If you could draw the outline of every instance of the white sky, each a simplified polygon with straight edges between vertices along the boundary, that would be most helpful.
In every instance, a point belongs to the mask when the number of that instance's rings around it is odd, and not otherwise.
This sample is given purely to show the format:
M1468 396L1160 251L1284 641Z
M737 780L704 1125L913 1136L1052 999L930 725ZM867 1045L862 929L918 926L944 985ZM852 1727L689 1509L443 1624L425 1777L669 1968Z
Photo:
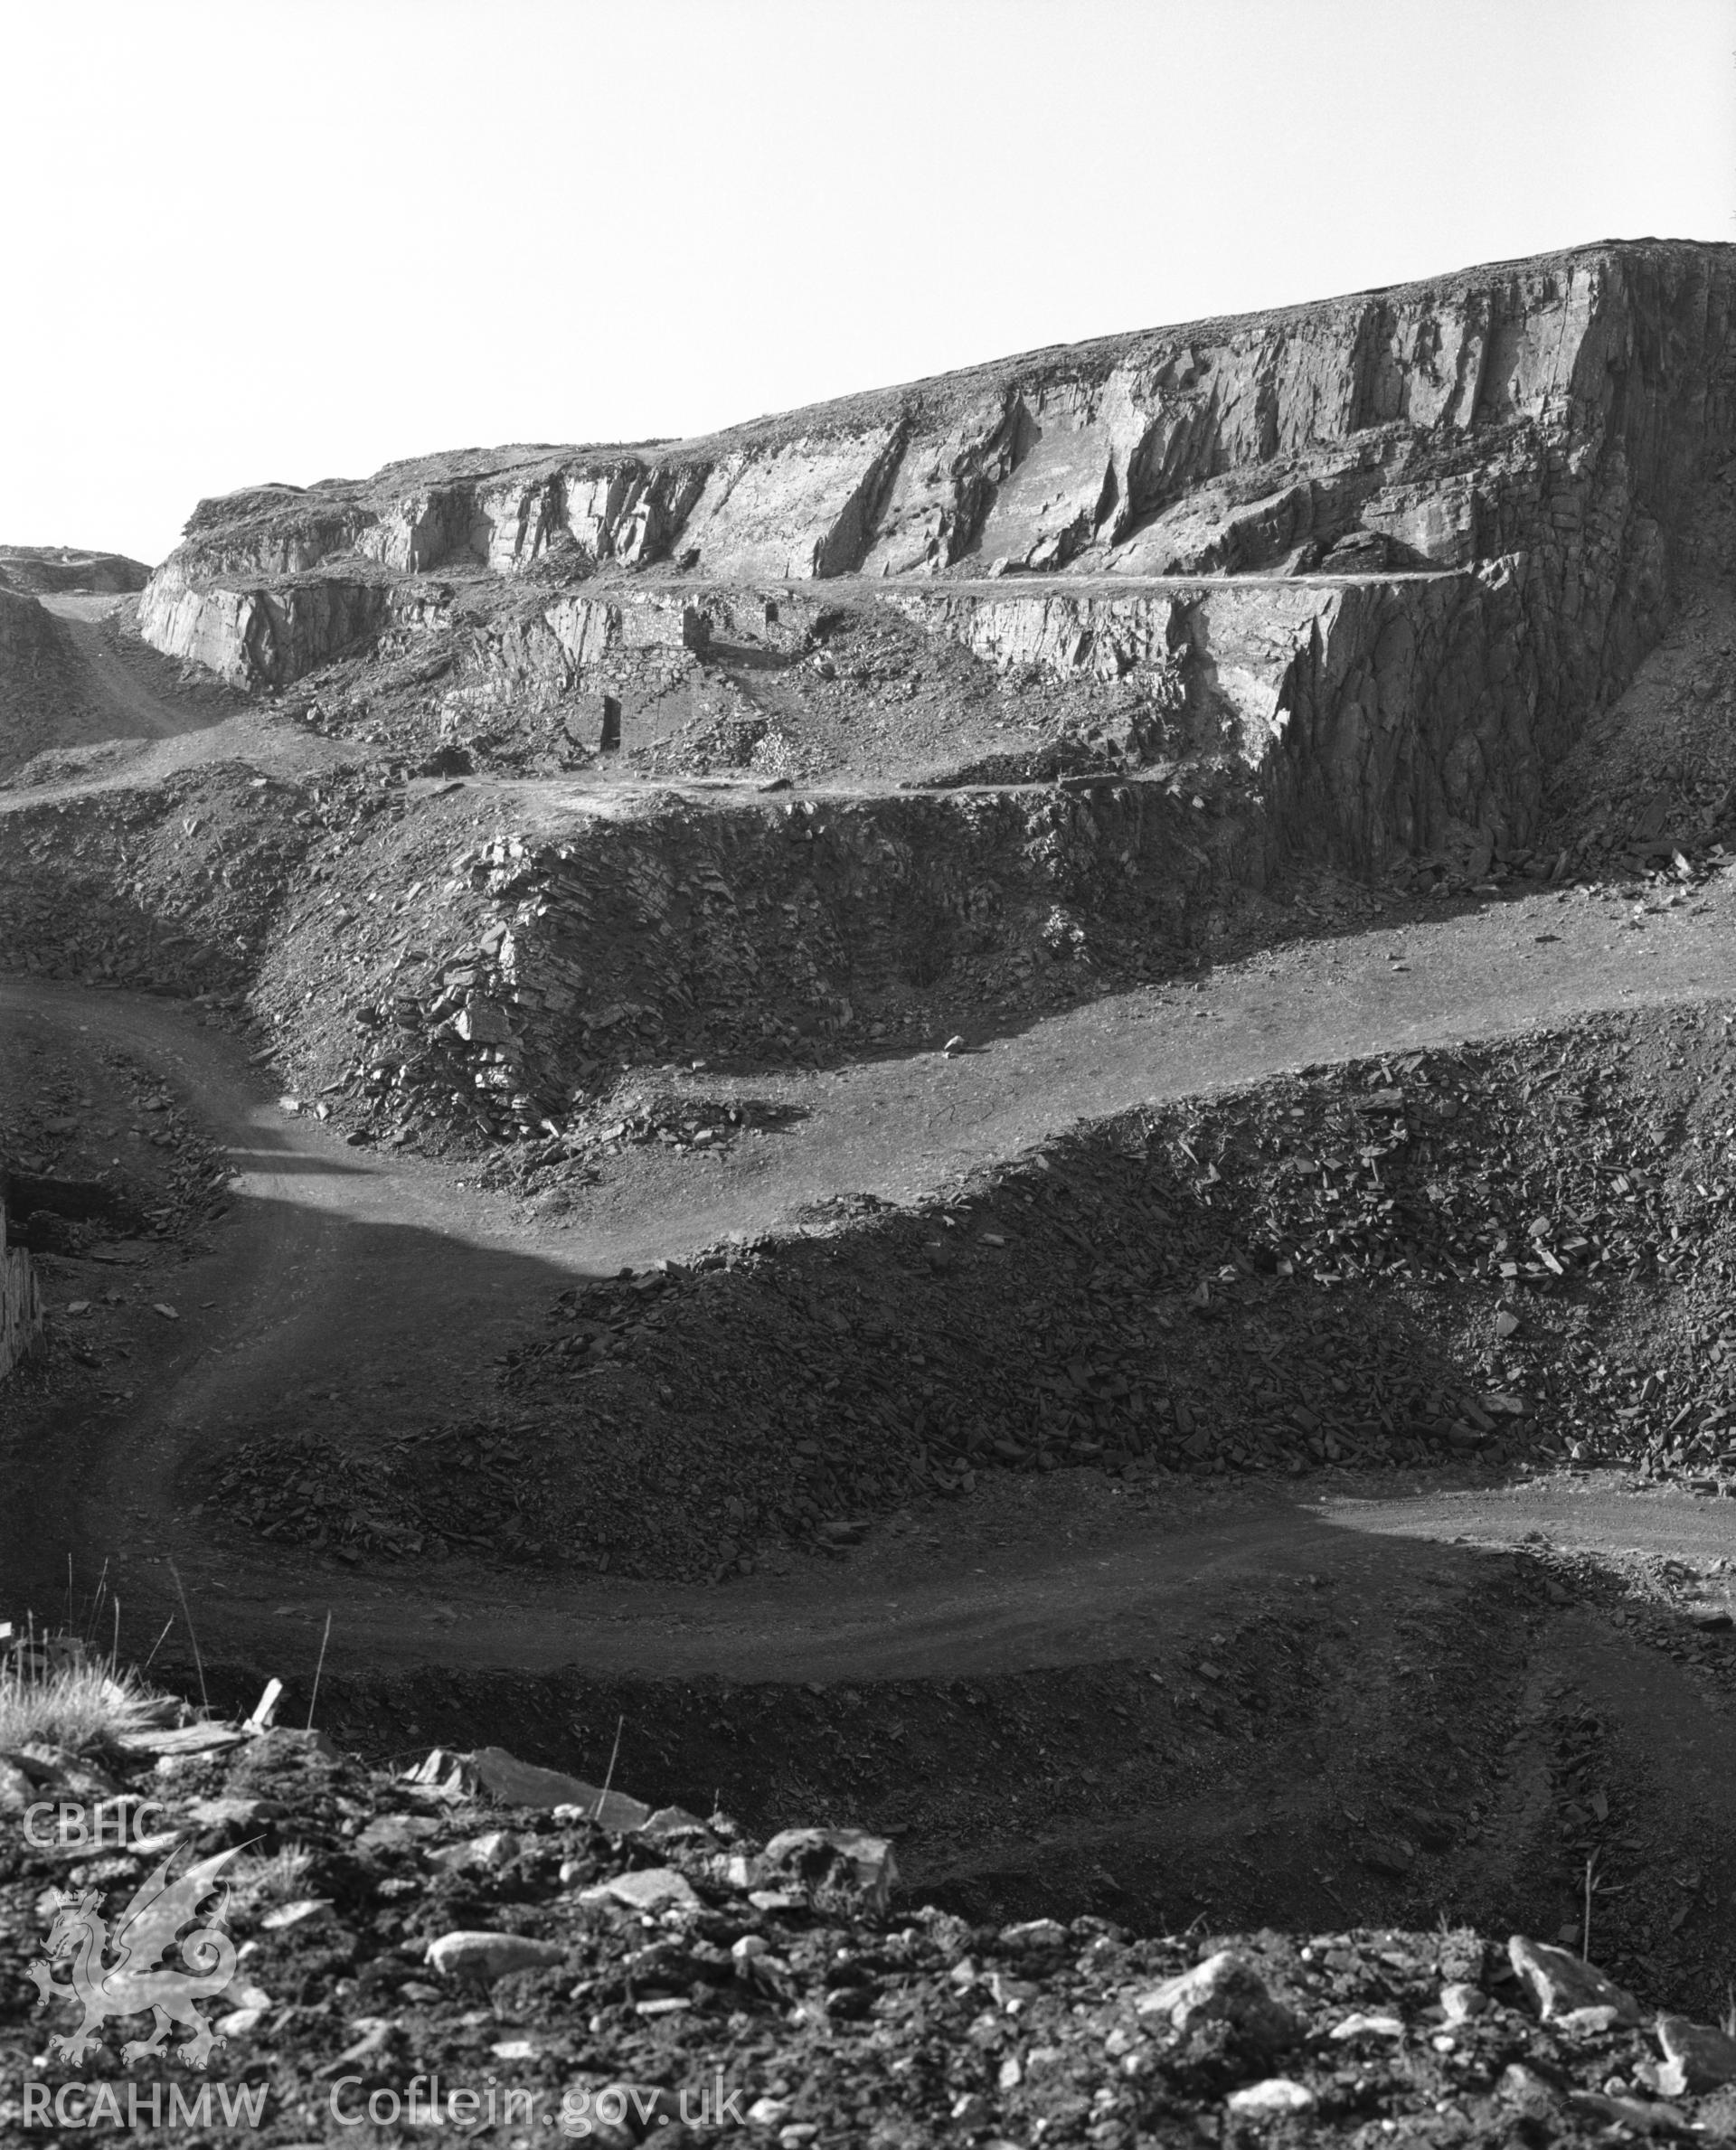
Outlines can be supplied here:
M0 0L0 274L9 315L0 344L0 540L107 546L157 561L198 496L263 480L364 475L391 458L446 447L691 434L760 413L1059 341L1335 294L1615 235L1736 240L1736 0Z

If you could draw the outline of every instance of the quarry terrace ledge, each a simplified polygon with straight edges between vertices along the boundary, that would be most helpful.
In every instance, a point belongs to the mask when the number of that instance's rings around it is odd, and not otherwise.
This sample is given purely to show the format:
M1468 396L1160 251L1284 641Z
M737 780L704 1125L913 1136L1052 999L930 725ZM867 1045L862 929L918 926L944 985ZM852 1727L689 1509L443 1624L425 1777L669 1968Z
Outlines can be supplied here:
M972 597L1091 598L1216 589L1328 589L1468 578L1494 561L1458 566L1333 573L1315 571L1291 574L1262 572L1198 573L1175 576L1030 574L1014 571L999 577L958 578L949 575L845 576L792 579L746 577L659 575L655 570L626 576L592 575L566 594L612 597L618 593L670 591L702 594L708 590L775 590L812 600L821 594Z

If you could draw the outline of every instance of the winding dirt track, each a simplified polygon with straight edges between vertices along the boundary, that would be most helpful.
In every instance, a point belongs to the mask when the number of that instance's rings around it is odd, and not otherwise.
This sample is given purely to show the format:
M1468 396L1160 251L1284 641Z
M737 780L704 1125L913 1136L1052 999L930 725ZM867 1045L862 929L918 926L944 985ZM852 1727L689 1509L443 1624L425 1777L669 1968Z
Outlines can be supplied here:
M50 595L39 601L59 618L61 632L87 669L91 697L87 703L93 727L89 735L92 739L134 734L154 740L187 732L190 721L184 707L163 702L128 671L102 631L101 619L118 599L98 608Z
M1247 1490L1208 1505L1179 1493L1174 1513L996 1544L948 1523L950 1551L920 1559L881 1544L824 1576L701 1589L600 1580L552 1585L451 1562L422 1580L313 1574L288 1557L203 1535L176 1470L207 1431L240 1431L291 1390L321 1385L391 1408L401 1384L422 1405L476 1394L494 1324L537 1308L567 1280L686 1253L732 1229L764 1230L844 1188L898 1199L1090 1117L1141 1102L1230 1087L1288 1067L1542 1026L1581 1012L1736 996L1736 895L1719 882L1703 902L1628 924L1627 906L1547 894L1260 957L1188 991L1138 990L1044 1020L952 1061L928 1055L758 1082L801 1106L787 1133L711 1164L669 1158L627 1203L608 1190L567 1230L533 1227L430 1163L358 1153L311 1121L287 1118L236 1042L173 1004L0 977L0 1016L81 1042L118 1044L156 1068L228 1146L241 1174L213 1254L176 1273L181 1305L212 1304L179 1324L145 1408L67 1429L41 1495L0 1517L14 1576L61 1574L69 1545L89 1569L113 1554L132 1608L167 1604L170 1553L197 1595L207 1652L259 1658L307 1650L300 1627L334 1608L334 1663L381 1669L425 1664L788 1680L1002 1669L1124 1655L1157 1624L1172 1636L1256 1577L1361 1569L1444 1543L1505 1545L1539 1529L1560 1542L1710 1557L1736 1553L1736 1505L1560 1485L1352 1500Z

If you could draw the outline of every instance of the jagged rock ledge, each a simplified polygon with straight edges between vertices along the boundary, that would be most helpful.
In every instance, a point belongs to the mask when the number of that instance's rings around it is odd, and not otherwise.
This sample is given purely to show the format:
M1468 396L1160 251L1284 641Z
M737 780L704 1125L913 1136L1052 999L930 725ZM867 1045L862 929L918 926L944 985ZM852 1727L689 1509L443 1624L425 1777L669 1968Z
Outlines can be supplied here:
M1724 471L1732 444L1736 249L1648 240L1611 244L1264 316L1102 340L765 420L705 440L635 448L473 451L392 467L368 482L268 487L203 504L140 601L140 628L156 648L246 687L282 689L345 653L398 654L437 640L457 683L447 704L536 713L602 692L666 695L683 664L707 678L729 673L731 618L769 606L892 602L921 635L965 645L984 665L1128 681L1159 714L1180 695L1219 715L1291 840L1355 864L1395 848L1437 843L1454 823L1524 842L1535 817L1543 772L1625 684L1661 631L1686 564L1704 481Z
M728 580L945 572L959 567L1165 574L1335 563L1377 571L1410 562L1462 566L1557 539L1607 505L1618 540L1628 511L1664 523L1707 432L1728 429L1731 248L1652 240L1612 243L1261 315L1100 339L760 420L703 439L631 448L481 449L392 466L368 482L264 487L201 504L156 587L303 573L345 556L415 576L458 561L509 576L564 552L575 565L659 566Z

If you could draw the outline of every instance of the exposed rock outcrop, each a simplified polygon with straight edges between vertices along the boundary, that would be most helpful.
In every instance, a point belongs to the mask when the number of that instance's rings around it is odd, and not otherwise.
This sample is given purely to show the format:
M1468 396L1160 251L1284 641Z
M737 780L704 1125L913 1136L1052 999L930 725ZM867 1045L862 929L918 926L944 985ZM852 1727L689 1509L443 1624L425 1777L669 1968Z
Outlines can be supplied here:
M311 670L337 654L372 638L393 619L395 589L386 581L324 576L278 586L196 588L159 575L141 602L140 623L146 641L158 649L216 674L235 687L275 686Z
M446 628L460 694L533 711L596 687L622 652L652 647L703 667L712 621L757 582L760 603L792 584L824 582L852 605L888 599L922 632L960 640L989 665L1160 678L1184 642L1270 803L1347 858L1437 838L1448 820L1523 836L1536 814L1541 772L1625 682L1662 629L1705 477L1722 472L1731 446L1736 249L1651 240L1610 244L1284 311L1055 349L671 445L477 451L392 467L369 482L268 487L202 504L141 601L141 629L156 647L241 684L279 688L348 651L401 648ZM1115 593L1115 577L1175 580L1175 590Z
M1103 339L766 420L703 440L620 449L504 449L392 466L364 484L272 486L201 504L165 574L194 583L227 575L300 572L354 552L411 573L465 561L512 574L564 546L590 564L674 561L716 579L890 575L994 564L1036 572L1071 566L1151 574L1243 571L1321 559L1352 537L1363 566L1461 565L1554 538L1572 517L1571 504L1613 489L1656 520L1681 490L1707 429L1727 429L1731 249L1652 241L1607 245L1272 313Z

